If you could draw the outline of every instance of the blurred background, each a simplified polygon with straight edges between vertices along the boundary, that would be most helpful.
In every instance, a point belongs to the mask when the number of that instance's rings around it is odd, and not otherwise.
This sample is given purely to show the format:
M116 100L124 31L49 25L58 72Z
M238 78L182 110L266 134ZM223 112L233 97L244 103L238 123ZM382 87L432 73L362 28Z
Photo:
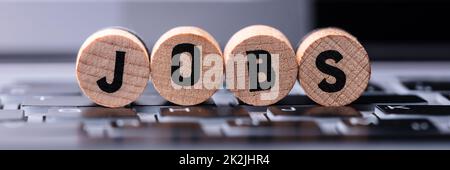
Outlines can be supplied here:
M137 32L146 43L150 50L157 39L165 32L173 27L189 25L201 27L211 33L223 47L231 36L240 29L246 26L254 24L266 24L279 29L288 37L295 49L303 36L314 28L332 26L344 28L359 38L367 49L372 60L443 60L450 59L450 28L446 14L450 8L450 2L437 0L260 0L0 0L0 61L28 61L32 60L41 62L74 61L79 47L88 36L99 29L110 26L121 26L129 28Z

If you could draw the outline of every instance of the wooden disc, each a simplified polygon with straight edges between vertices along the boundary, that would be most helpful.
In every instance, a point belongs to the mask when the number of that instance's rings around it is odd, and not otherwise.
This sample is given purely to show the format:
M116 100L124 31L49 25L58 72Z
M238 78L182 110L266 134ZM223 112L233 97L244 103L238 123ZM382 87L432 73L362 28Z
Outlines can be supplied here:
M323 28L315 31L306 36L297 51L297 61L299 64L299 74L298 78L302 87L308 96L317 103L326 106L341 106L349 104L361 96L369 82L371 70L368 55L364 48L355 37L344 31L336 28Z
M180 105L192 105L199 104L207 100L213 95L223 82L222 78L223 74L223 59L220 47L214 38L208 32L196 27L176 27L163 34L156 43L153 48L151 56L151 78L155 88L159 92L162 97L171 102ZM216 82L206 81L204 75L209 73L218 73L212 79ZM180 55L179 64L175 69L172 64L178 64L172 62L176 55ZM216 59L214 63L209 63L212 65L204 65L204 62L210 59ZM176 81L185 80L187 84L176 83ZM179 76L172 74L177 72L178 69ZM190 53L189 51L197 51L197 53Z
M79 86L85 95L97 104L108 107L122 107L136 100L144 90L146 88L150 72L149 56L146 48L143 42L134 34L122 28L108 28L99 31L90 36L81 47L78 53L76 67L76 74Z
M291 90L297 78L298 67L296 63L295 54L293 49L288 39L278 29L263 25L254 25L242 29L233 35L226 45L224 52L226 71L227 88L238 98L247 104L261 106L273 104L285 97ZM265 71L257 70L256 83L251 83L250 74L250 62L255 60L250 59L249 54L256 54L253 56L259 56L257 62L260 63L266 62L266 65L271 66L273 72L269 73L268 69ZM243 56L246 60L245 69L239 69L238 63ZM274 82L268 83L270 87L267 86L263 88L261 82ZM260 54L270 57L270 63L269 59ZM254 71L251 75L255 76ZM242 82L243 86L238 85ZM273 76L274 79L268 78Z

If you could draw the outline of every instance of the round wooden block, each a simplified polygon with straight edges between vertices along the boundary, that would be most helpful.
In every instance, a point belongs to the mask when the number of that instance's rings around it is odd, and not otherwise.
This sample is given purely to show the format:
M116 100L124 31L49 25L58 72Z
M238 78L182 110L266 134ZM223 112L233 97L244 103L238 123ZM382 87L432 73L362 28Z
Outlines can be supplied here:
M291 90L297 79L298 66L297 65L294 51L289 41L282 32L274 28L263 25L254 25L242 29L233 35L226 45L224 52L226 71L227 88L238 98L243 102L252 105L261 106L273 104L285 97ZM245 69L240 69L238 63L242 62L240 58L245 58ZM257 68L256 73L250 64L251 63L255 64L254 56L257 56L256 64Z
M371 70L368 55L364 48L355 37L344 31L336 28L323 28L315 31L306 36L297 51L297 61L299 64L299 80L302 87L308 96L317 103L326 106L341 106L349 104L361 96L368 84Z
M208 32L196 27L176 27L163 34L154 45L151 56L151 78L155 88L159 92L162 97L171 102L180 105L194 105L199 104L209 99L217 90L222 85L223 67L223 59L220 47L214 38Z
M99 31L90 36L81 47L78 53L76 67L76 74L79 86L85 95L97 104L108 107L122 107L136 100L144 90L146 88L150 72L149 58L147 49L142 41L134 34L122 28L108 28Z

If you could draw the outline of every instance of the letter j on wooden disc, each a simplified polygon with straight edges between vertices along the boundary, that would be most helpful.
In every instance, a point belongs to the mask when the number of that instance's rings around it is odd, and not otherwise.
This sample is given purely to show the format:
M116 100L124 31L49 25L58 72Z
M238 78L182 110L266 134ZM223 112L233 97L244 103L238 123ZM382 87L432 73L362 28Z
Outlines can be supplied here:
M368 55L364 48L355 37L344 31L336 28L323 28L315 31L306 36L299 47L297 54L297 61L299 64L299 72L298 77L301 85L307 95L317 103L326 106L341 106L349 104L359 98L366 88L369 82L371 70Z
M120 28L108 28L99 31L90 36L84 43L80 49L77 58L76 69L78 84L85 95L97 104L108 107L122 107L136 100L144 90L146 88L150 72L149 56L144 43L134 34L127 30Z

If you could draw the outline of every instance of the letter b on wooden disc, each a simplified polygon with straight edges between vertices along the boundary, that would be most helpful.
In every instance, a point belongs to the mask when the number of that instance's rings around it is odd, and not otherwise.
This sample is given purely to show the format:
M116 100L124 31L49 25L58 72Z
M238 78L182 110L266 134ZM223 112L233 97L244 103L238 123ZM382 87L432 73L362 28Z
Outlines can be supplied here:
M273 104L279 101L287 95L291 90L297 79L298 65L297 67L294 51L289 41L284 34L275 28L263 25L253 25L242 29L233 35L228 42L224 51L224 55L226 66L226 78L227 88L239 99L243 102L251 105L262 106Z
M349 104L358 98L363 93L367 86L370 78L370 63L367 53L361 44L357 40L357 39L348 33L342 30L334 28L325 28L313 32L306 37L301 44L297 52L297 60L299 64L299 80L302 87L306 93L311 99L320 104L326 106L341 106Z
M97 32L90 36L84 43L80 49L77 58L77 63L76 68L78 83L84 94L97 104L108 107L122 107L136 100L145 89L148 81L150 69L149 58L147 50L143 42L137 36L126 30L117 28L108 28Z

